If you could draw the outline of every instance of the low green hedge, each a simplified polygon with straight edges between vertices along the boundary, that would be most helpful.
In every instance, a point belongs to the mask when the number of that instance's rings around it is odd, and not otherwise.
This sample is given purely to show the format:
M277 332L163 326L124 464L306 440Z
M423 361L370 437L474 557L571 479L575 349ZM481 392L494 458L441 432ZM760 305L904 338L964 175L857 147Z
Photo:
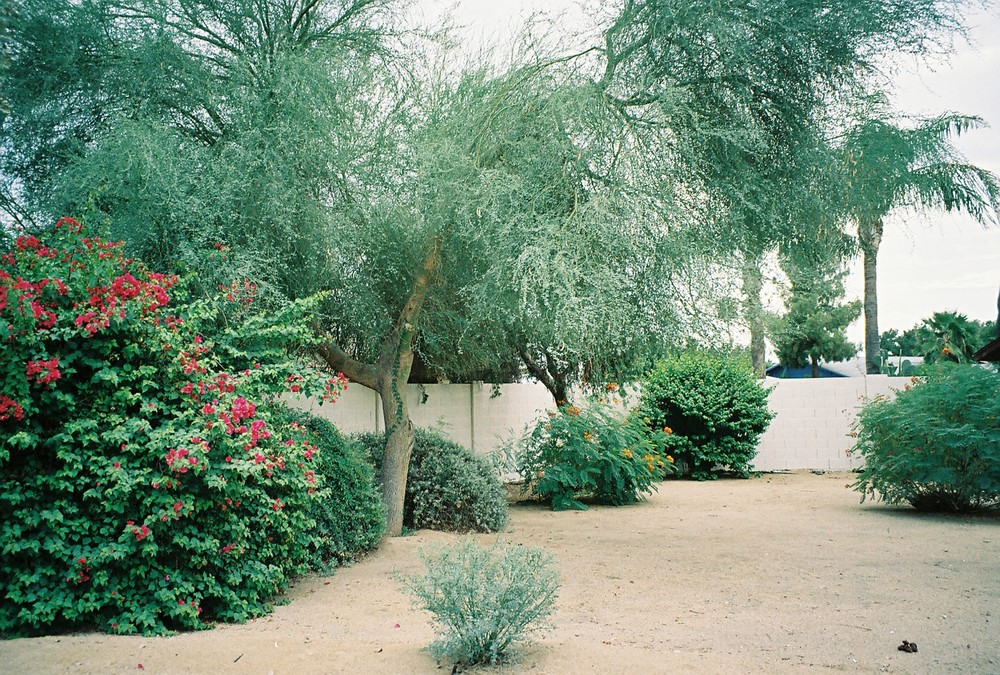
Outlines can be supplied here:
M927 369L925 378L909 384L892 399L877 397L862 408L856 426L857 440L855 451L864 457L865 469L852 487L866 498L880 499L893 504L908 502L918 510L965 512L1000 503L1000 374L976 365L942 364Z

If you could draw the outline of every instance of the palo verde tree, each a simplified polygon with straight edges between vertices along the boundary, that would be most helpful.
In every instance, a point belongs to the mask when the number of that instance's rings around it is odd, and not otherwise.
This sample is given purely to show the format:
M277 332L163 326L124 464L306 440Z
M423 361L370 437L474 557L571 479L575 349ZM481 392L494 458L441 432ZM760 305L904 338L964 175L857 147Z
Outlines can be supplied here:
M281 294L303 297L320 288L323 275L314 252L325 247L329 220L349 217L354 202L352 177L364 173L374 183L393 127L391 101L398 77L386 3L379 0L348 0L197 3L168 0L84 0L78 3L23 1L11 24L12 62L2 86L11 111L2 123L2 205L9 219L26 228L89 203L97 213L111 216L112 237L129 240L131 250L151 264L208 271L204 251L219 243L231 249L225 264L210 271L224 283L232 276L252 276L267 297Z
M234 277L249 277L259 285L263 300L278 304L332 286L338 277L327 269L348 273L334 245L337 237L352 229L377 240L381 224L365 206L379 193L392 191L401 174L386 153L396 149L396 134L402 115L398 90L408 83L395 58L385 3L375 0L283 0L192 3L169 0L84 0L78 3L21 3L11 25L12 61L2 89L11 111L2 125L3 207L9 220L26 229L46 213L90 211L93 218L107 217L114 237L127 239L141 258L161 268L196 269L212 282L226 283ZM386 250L396 243L388 238L381 243Z
M387 431L382 477L387 502L401 504L412 435L404 389L416 350L447 373L517 353L528 362L543 351L566 361L552 379L571 384L587 355L609 355L614 336L633 335L635 345L669 323L670 313L649 314L642 323L630 321L640 313L636 298L655 281L641 272L653 269L652 257L664 254L666 225L651 210L645 218L635 218L639 208L621 184L623 172L608 160L608 144L585 122L601 103L589 83L554 65L534 64L493 73L481 69L432 82L415 117L423 121L408 138L410 168L398 191L370 204L363 218L369 231L343 230L335 269L340 269L330 305L331 324L339 327L320 353L335 368L381 393ZM566 391L557 384L549 387L557 401ZM540 373L542 379L554 370L551 360ZM647 297L653 303L665 292L658 290Z
M253 277L273 303L326 290L328 300L313 319L327 337L317 352L331 366L381 394L387 432L381 479L390 535L399 533L412 433L404 391L416 349L445 374L496 364L525 347L526 354L545 347L578 360L620 343L608 336L646 325L629 345L653 343L669 333L669 289L649 273L669 269L663 211L656 199L666 194L659 165L634 162L622 124L594 125L604 103L591 83L568 67L537 62L492 73L482 70L456 74L449 66L417 80L396 67L379 2L293 2L175 3L169 0L77 3L58 12L26 14L13 67L21 84L48 82L52 87L12 87L19 97L4 134L10 165L30 192L9 194L28 211L92 209L158 266L197 269L220 283L235 275ZM75 71L47 54L61 30L67 30L87 69ZM92 116L66 101L87 102ZM53 111L66 104L65 126ZM226 262L205 254L223 248ZM656 198L634 199L636 189Z
M848 204L850 215L857 227L858 240L862 253L865 285L864 300L866 369L868 373L880 373L881 361L878 325L877 274L877 256L882 239L885 220L894 209L964 211L984 225L995 224L1000 203L1000 184L995 174L967 162L951 141L952 137L986 124L979 117L946 114L934 118L919 120L912 126L877 117L863 122L850 130L843 143L843 159L849 179Z

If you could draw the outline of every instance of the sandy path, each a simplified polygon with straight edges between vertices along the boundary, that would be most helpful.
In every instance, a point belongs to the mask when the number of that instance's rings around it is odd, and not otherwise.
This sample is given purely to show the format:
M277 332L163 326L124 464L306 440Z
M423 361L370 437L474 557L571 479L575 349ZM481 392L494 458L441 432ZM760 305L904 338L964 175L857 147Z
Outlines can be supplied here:
M844 489L852 475L798 473L738 481L666 483L648 502L625 508L593 508L587 512L553 513L534 506L515 506L504 540L542 546L556 556L563 576L554 629L523 649L518 664L486 672L574 673L779 672L824 671L922 673L1000 673L1000 516L956 517L924 516L907 509L858 504L857 494ZM310 576L300 581L271 616L248 624L165 638L132 638L87 634L0 642L0 673L135 672L170 673L448 673L452 664L438 664L420 649L434 638L427 615L412 608L390 573L418 569L416 550L429 542L449 540L453 535L422 531L413 536L387 541L375 555L328 578ZM895 649L904 638L919 645L913 655Z

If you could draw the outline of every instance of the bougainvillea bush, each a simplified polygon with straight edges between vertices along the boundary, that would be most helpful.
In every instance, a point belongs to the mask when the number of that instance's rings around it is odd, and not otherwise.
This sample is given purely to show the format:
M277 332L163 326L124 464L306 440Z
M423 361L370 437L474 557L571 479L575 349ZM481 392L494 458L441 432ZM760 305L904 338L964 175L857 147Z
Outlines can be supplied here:
M687 353L662 360L643 380L638 414L653 429L671 429L669 449L686 474L700 480L717 477L718 469L729 471L741 477L749 476L751 464L756 454L759 438L766 430L773 416L767 406L768 390L760 385L747 364L736 358L696 353Z
M375 467L368 461L363 448L346 437L328 420L297 409L285 408L280 413L281 419L289 424L292 430L305 436L317 448L315 474L323 478L323 488L316 493L320 498L312 500L311 516L316 523L316 536L315 551L318 557L317 571L327 572L341 564L349 562L362 553L376 548L383 536L385 528L385 515L377 483Z
M853 486L865 498L880 499L893 504L908 502L918 510L963 512L1000 504L1000 374L974 364L941 364L928 367L925 378L915 379L893 398L877 397L862 407L855 428L857 442L854 450L863 456L866 468Z
M587 509L581 498L588 497L605 504L622 505L638 502L646 494L656 489L656 483L672 471L673 459L663 451L669 436L663 431L653 432L633 416L626 418L610 405L592 402L583 406L563 406L542 419L518 442L517 463L526 485L538 497L549 502L554 510Z
M308 569L316 555L316 536L309 506L323 486L315 468L317 448L303 431L271 423L269 404L289 389L334 398L345 385L342 377L326 379L290 360L287 345L305 345L313 339L303 318L314 301L298 302L265 317L254 313L252 285L220 289L219 297L196 297L178 277L154 273L124 256L123 246L91 235L73 219L63 219L42 238L20 236L13 250L0 257L0 557L0 635L34 634L84 625L118 633L158 633L173 629L197 629L213 621L241 621L268 611L268 600L285 587L290 576Z

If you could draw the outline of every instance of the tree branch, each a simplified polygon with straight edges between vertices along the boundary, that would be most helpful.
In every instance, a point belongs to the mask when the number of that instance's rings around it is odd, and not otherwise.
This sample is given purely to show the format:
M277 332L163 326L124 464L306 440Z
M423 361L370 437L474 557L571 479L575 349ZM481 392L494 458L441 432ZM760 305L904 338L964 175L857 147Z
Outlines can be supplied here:
M343 373L348 379L371 389L377 390L376 367L370 364L364 363L352 357L336 344L332 342L326 342L319 345L316 350L318 355L331 367Z

